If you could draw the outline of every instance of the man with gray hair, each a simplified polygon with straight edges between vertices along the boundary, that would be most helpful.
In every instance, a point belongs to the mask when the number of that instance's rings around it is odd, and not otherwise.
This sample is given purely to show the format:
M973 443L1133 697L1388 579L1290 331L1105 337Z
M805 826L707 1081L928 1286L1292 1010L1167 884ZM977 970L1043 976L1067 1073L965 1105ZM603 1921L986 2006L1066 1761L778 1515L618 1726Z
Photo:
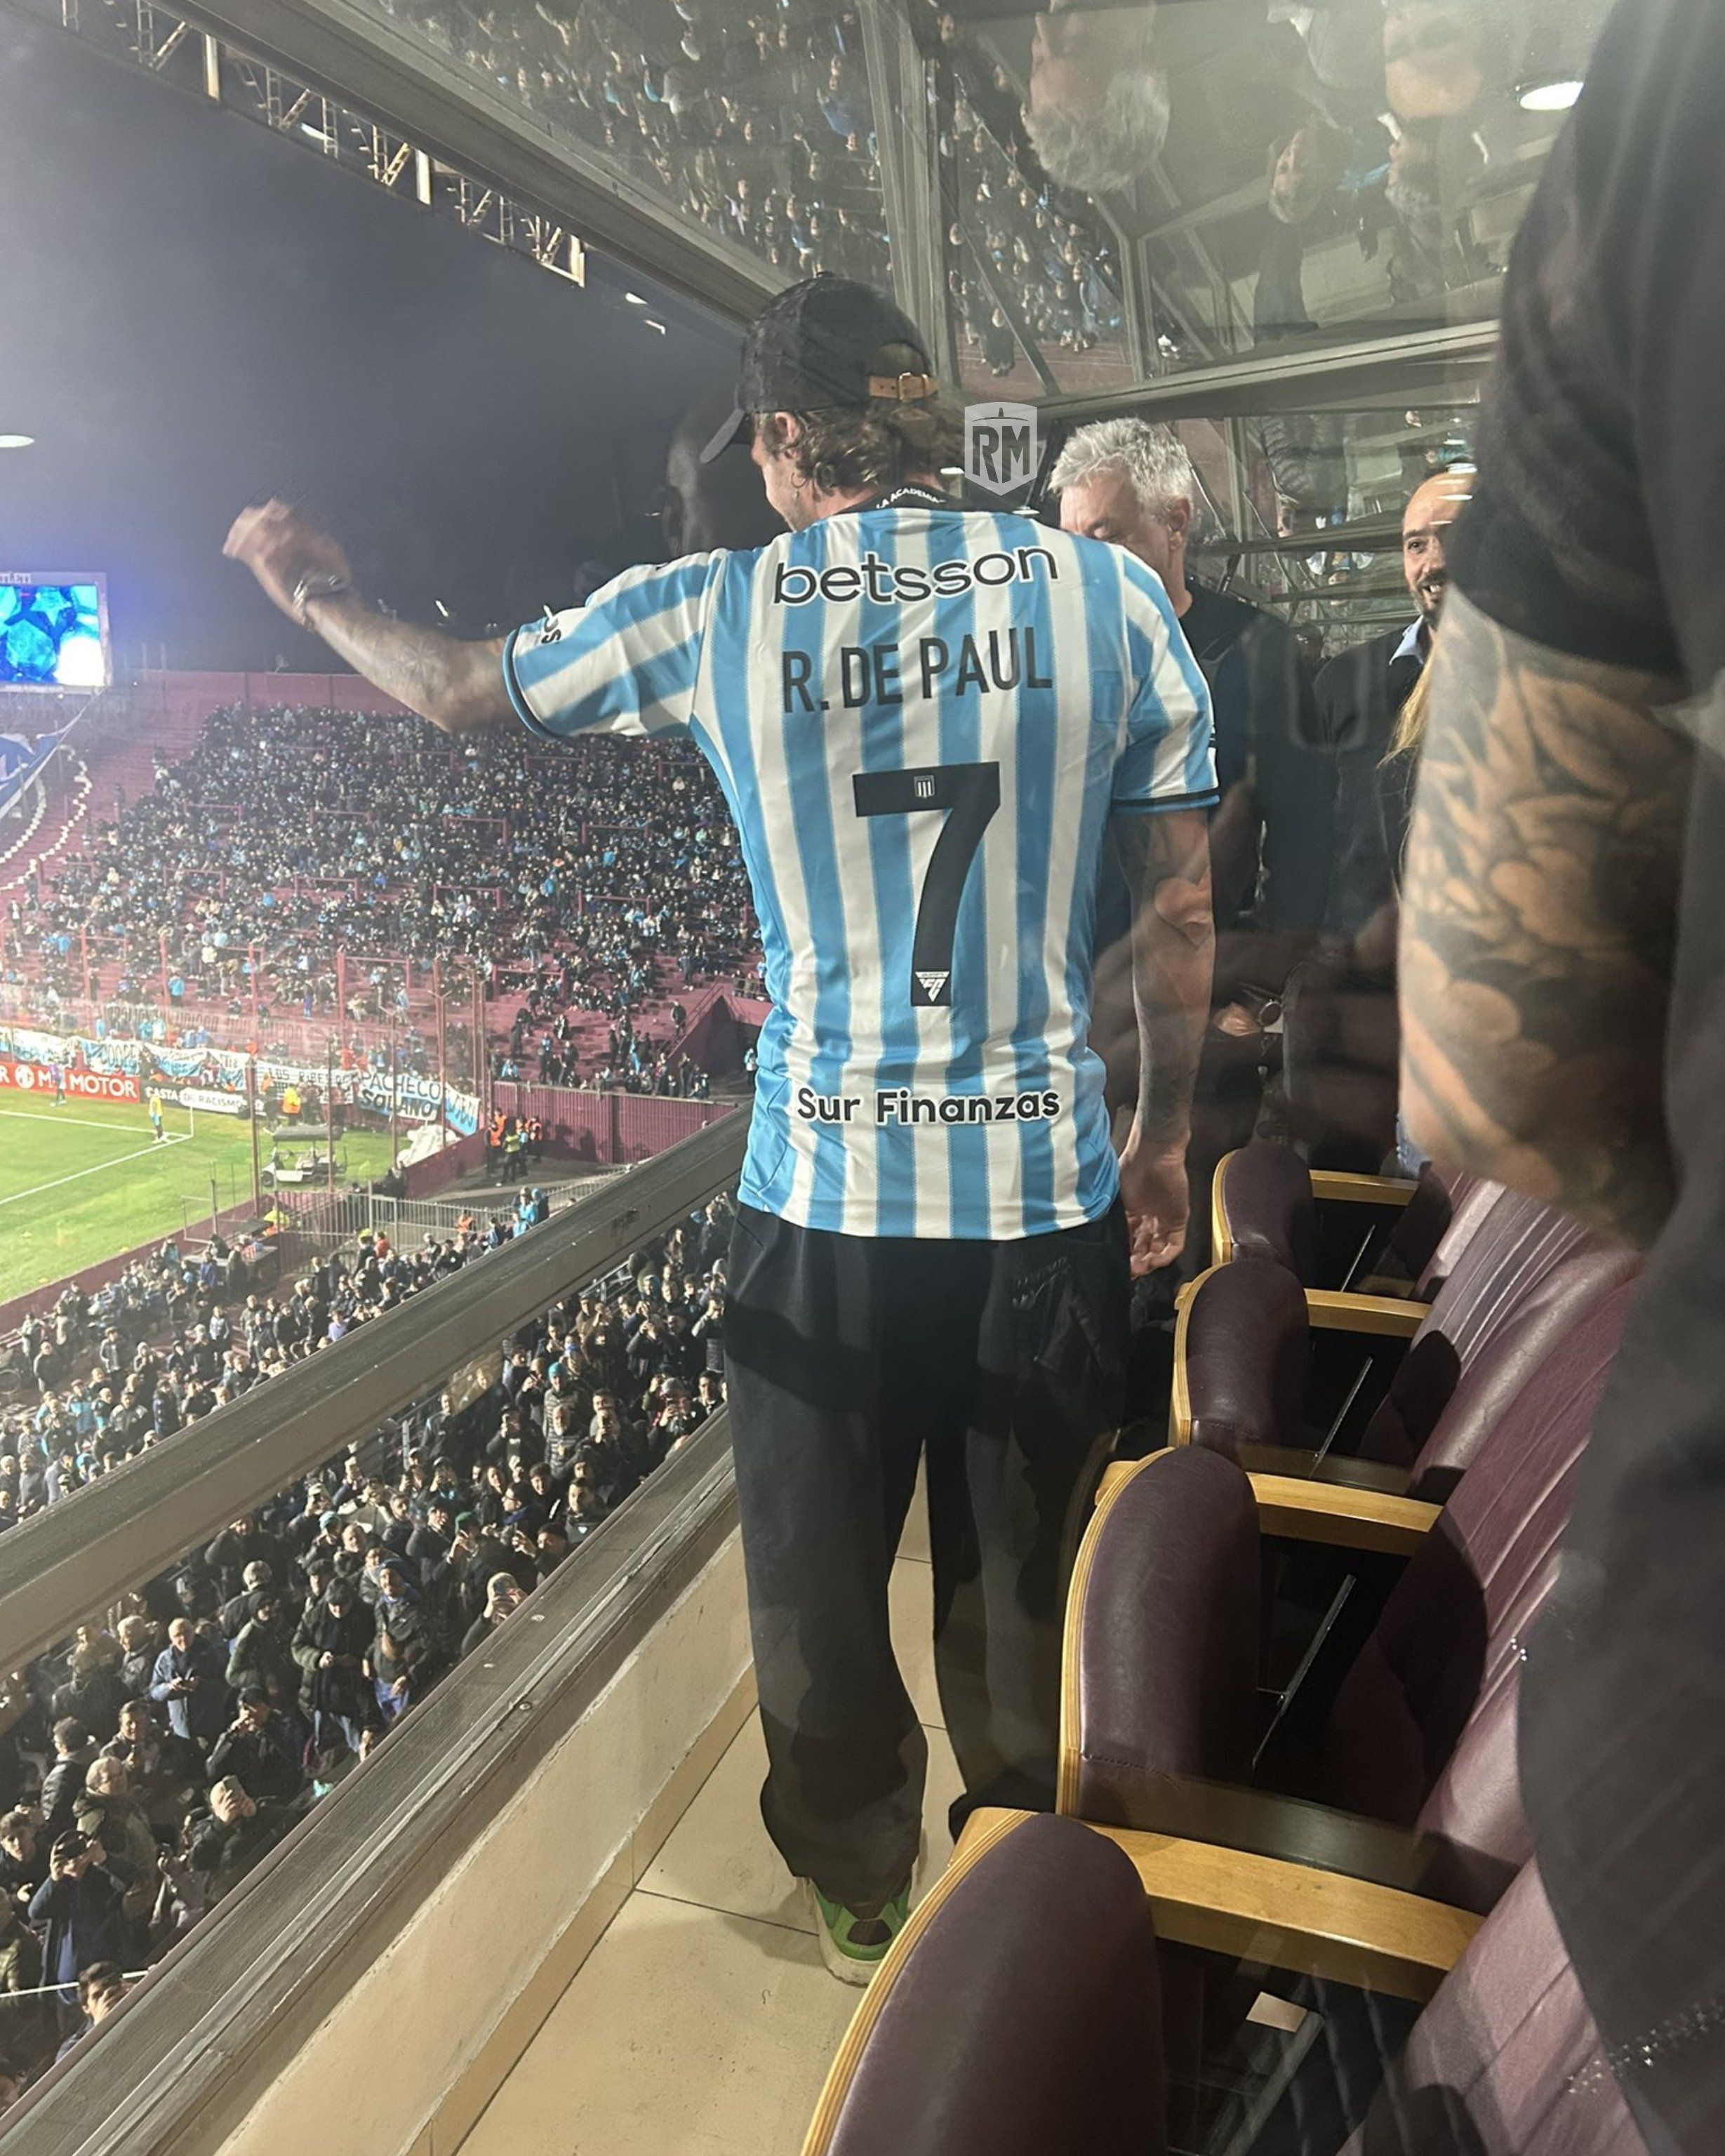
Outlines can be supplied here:
M1221 805L1210 836L1218 929L1251 930L1281 941L1311 935L1323 921L1331 857L1332 766L1322 752L1310 681L1291 631L1273 616L1189 578L1185 564L1200 492L1191 459L1173 430L1132 418L1101 422L1079 430L1065 444L1050 477L1064 531L1122 545L1158 576L1212 691Z
M1156 8L1137 0L1132 5L1098 8L1058 8L1034 17L1025 120L1032 148L1055 184L1089 194L1128 189L1162 152L1171 118L1168 75L1156 53Z
M1171 429L1130 418L1086 426L1067 440L1050 476L1064 531L1122 546L1158 577L1212 693L1220 804L1210 827L1212 878L1218 937L1213 1016L1197 1084L1189 1173L1201 1202L1215 1158L1250 1136L1259 1104L1260 1018L1323 923L1333 854L1334 768L1321 745L1310 680L1291 629L1269 614L1189 578L1185 560L1200 491L1189 455ZM1120 965L1110 954L1126 937L1130 906L1125 877L1105 869L1097 911L1097 1046L1110 1063L1111 1096L1128 1099L1136 1083L1134 1039L1128 1015L1107 988ZM1185 1265L1205 1263L1205 1204L1196 1204Z

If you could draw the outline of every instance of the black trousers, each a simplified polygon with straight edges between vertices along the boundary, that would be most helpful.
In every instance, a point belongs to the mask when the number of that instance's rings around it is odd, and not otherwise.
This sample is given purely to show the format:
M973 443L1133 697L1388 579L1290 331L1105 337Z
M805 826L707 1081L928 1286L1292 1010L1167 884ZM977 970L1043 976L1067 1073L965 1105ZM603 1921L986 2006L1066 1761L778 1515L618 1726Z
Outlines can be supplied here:
M871 1239L805 1229L739 1207L727 1265L727 1382L760 1706L769 1758L762 1813L789 1869L852 1907L894 1892L908 1880L917 1854L927 1751L889 1637L888 1583L921 1458L926 1456L934 1581L936 1666L944 1715L965 1785L957 1817L985 1803L1050 1810L1055 1792L1062 1617L1076 1546L1122 1409L1129 1275L1119 1206L1090 1225L1012 1243Z

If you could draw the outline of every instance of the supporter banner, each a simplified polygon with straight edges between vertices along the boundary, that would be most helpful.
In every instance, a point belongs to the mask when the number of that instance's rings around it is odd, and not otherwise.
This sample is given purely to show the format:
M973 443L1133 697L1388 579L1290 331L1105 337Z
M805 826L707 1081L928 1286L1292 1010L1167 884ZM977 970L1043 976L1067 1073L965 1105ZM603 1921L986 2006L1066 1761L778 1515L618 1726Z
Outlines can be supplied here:
M246 1103L243 1096L190 1086L178 1089L172 1096L180 1105L193 1109L240 1116L245 1114Z
M130 1039L64 1036L17 1026L0 1025L0 1069L28 1070L32 1076L17 1081L18 1090L39 1089L47 1083L46 1061L63 1062L69 1095L141 1101L141 1078L160 1075L178 1086L201 1081L198 1089L232 1101L232 1113L243 1114L249 1058L237 1050L169 1051ZM357 1102L378 1116L389 1115L393 1089L398 1115L422 1122L438 1119L439 1090L436 1077L403 1071L393 1085L387 1073L337 1070L335 1091L338 1100ZM255 1059L260 1084L324 1090L326 1065L261 1055ZM443 1094L447 1125L458 1137L471 1135L479 1127L478 1096L448 1086ZM74 1060L88 1067L74 1070Z
M112 1101L141 1104L142 1096L138 1078L131 1073L74 1067L69 1060L62 1065L64 1089L68 1098ZM44 1092L52 1098L54 1086L47 1064L0 1058L0 1086L17 1093Z

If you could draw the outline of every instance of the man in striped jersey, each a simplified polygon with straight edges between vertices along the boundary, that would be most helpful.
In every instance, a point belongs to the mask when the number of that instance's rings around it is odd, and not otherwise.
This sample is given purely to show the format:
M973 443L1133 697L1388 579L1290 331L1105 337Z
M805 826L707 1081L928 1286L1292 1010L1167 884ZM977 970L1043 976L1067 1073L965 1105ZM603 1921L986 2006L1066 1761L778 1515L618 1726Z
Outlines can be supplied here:
M356 598L341 550L278 503L244 513L227 542L280 603L377 684L452 733L518 718L536 733L690 732L716 769L737 819L757 901L771 997L730 1261L726 1358L757 1671L770 1765L762 1813L792 1871L814 1884L829 1966L865 1983L904 1918L919 1835L927 1746L889 1639L887 1584L921 1457L927 1455L941 1698L971 1804L1053 1802L1061 1609L1077 1532L1122 1400L1128 1275L1169 1263L1184 1240L1190 1089L1208 1014L1212 937L1205 813L1215 800L1209 696L1158 578L1129 553L1009 514L964 512L940 488L960 441L914 326L868 287L822 276L779 295L750 331L738 408L708 453L745 434L788 533L768 546L629 571L576 609L478 645L381 619ZM1136 1120L1117 1164L1088 1024L1097 865L1111 821L1131 863L1142 1078Z

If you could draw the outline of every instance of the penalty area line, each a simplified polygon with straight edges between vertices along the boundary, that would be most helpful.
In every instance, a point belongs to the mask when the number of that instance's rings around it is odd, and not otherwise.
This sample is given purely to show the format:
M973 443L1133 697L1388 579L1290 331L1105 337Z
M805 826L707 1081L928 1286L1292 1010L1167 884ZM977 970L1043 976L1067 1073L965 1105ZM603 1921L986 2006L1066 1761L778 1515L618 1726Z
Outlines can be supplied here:
M154 1141L150 1144L104 1162L100 1163L31 1188L0 1198L0 1207L44 1194L70 1182L151 1154L157 1149ZM162 1142L171 1145L191 1142L187 1135L171 1135Z

